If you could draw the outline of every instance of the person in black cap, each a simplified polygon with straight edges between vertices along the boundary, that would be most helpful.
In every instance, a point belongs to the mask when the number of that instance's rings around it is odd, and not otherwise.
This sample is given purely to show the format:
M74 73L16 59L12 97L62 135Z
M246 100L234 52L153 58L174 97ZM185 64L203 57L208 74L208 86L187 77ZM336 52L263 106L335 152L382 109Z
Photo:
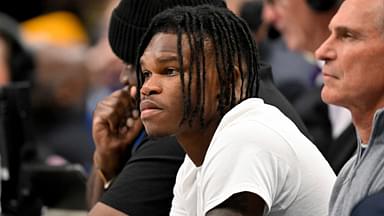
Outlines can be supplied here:
M123 89L117 91L99 103L94 113L93 128L93 135L96 147L94 155L94 167L88 182L88 202L90 207L97 203L91 211L89 215L111 215L115 214L143 215L168 215L171 206L172 190L175 180L176 173L184 158L184 152L179 146L175 138L171 137L156 139L147 138L137 114L132 105L134 92L129 92L130 86L135 85L135 70L134 63L137 58L137 47L151 20L156 14L168 8L179 5L192 5L208 4L225 7L225 3L220 0L203 0L199 1L187 0L182 1L170 0L122 0L112 13L109 30L109 40L112 50L128 65L122 74L122 80L128 85ZM260 91L260 96L265 102L279 107L288 117L292 119L300 130L309 137L305 127L295 111L274 85L271 71L269 66L263 64L260 75L261 80ZM129 109L133 109L132 113L126 113ZM102 188L109 188L105 193Z

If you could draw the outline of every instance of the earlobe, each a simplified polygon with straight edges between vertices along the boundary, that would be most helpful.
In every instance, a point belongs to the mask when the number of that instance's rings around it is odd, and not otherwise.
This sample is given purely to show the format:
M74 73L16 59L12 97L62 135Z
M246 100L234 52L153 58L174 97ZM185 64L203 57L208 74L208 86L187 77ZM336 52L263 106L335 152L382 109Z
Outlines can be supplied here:
M234 74L236 82L241 78L240 70L238 66L236 64L234 67Z
M241 89L242 78L241 74L240 69L236 64L234 67L234 72L233 70L235 83L236 86L233 88L235 88L236 98L238 98L238 99L242 96L240 95L241 93Z

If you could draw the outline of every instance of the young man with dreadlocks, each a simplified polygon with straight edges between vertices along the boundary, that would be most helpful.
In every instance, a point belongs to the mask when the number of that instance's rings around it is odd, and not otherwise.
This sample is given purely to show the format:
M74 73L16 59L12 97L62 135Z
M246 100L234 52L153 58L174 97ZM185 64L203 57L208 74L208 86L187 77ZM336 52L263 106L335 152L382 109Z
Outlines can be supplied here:
M89 207L93 208L88 215L93 216L115 215L154 216L169 215L173 196L172 189L175 182L177 171L184 159L185 154L174 136L155 138L145 136L140 119L127 118L134 115L127 111L132 110L131 97L125 88L118 90L98 103L93 115L93 134L95 146L93 169L88 180L87 195ZM108 38L113 52L128 65L121 76L129 79L122 79L129 82L130 87L136 85L136 74L134 64L137 57L137 49L142 37L149 26L151 19L163 10L177 6L192 6L204 4L214 5L218 7L226 7L224 0L121 0L118 5L113 11L110 21ZM305 126L294 109L274 85L271 68L265 64L259 69L260 83L259 96L264 102L275 106L291 119L302 132L309 137Z
M293 122L273 106L265 104L262 99L256 98L259 86L259 63L256 46L249 29L243 21L228 10L209 6L179 7L165 11L154 18L139 47L138 74L138 82L141 119L149 136L157 137L174 135L187 154L183 163L178 172L174 189L174 197L170 215L293 215L317 216L326 215L329 197L335 177L330 167L317 149L298 129Z
M131 215L140 216L169 215L173 195L172 190L175 180L177 171L184 159L185 154L174 136L153 139L144 135L142 125L139 119L132 118L126 119L130 114L127 110L132 110L130 104L131 98L128 92L123 89L115 92L101 101L94 112L93 125L93 135L95 143L94 165L88 181L87 193L88 203L91 209L90 216L103 215ZM149 25L151 19L157 14L165 9L177 6L191 6L205 4L214 5L218 7L226 7L225 2L220 0L121 0L118 5L113 11L110 21L108 38L113 52L128 65L123 72L123 77L128 77L129 85L135 85L136 76L134 64L137 57L137 49L141 39ZM272 72L270 66L262 65L260 72L260 83L259 96L268 104L276 106L287 116L291 119L304 134L308 135L306 128L291 105L282 95L273 83Z

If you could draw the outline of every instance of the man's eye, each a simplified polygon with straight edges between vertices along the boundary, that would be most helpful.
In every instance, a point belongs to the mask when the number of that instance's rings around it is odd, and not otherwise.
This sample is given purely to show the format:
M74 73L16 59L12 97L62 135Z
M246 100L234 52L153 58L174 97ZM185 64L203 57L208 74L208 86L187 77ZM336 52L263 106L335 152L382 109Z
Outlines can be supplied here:
M343 40L351 40L355 38L353 34L350 32L343 32L343 33L339 35L339 38Z
M147 70L143 70L142 73L143 77L146 79L150 77L151 73Z
M177 75L178 71L174 68L167 68L166 70L166 74L169 76L173 76Z
M351 38L352 36L352 34L346 32L346 33L343 34L343 38Z

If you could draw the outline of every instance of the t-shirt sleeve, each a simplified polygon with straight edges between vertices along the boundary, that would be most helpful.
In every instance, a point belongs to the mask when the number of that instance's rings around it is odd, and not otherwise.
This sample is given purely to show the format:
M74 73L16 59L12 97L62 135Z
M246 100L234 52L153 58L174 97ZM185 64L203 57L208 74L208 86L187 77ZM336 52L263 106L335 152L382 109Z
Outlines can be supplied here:
M208 151L204 162L205 166L202 172L202 181L200 183L203 190L204 208L204 214L227 199L232 195L241 192L250 192L256 194L264 200L266 205L266 213L270 210L273 205L283 209L289 205L295 198L300 184L300 175L297 168L293 166L295 161L289 161L285 158L295 158L295 155L285 140L278 135L279 134L264 125L252 123L251 125L243 124L241 128L236 126L229 127L216 134Z
M110 189L103 194L101 201L106 204L129 215L133 215L138 216L143 215L169 215L173 193L172 192L177 172L184 158L184 153L174 138L166 138L159 140L150 140L143 144L132 156L112 185Z

